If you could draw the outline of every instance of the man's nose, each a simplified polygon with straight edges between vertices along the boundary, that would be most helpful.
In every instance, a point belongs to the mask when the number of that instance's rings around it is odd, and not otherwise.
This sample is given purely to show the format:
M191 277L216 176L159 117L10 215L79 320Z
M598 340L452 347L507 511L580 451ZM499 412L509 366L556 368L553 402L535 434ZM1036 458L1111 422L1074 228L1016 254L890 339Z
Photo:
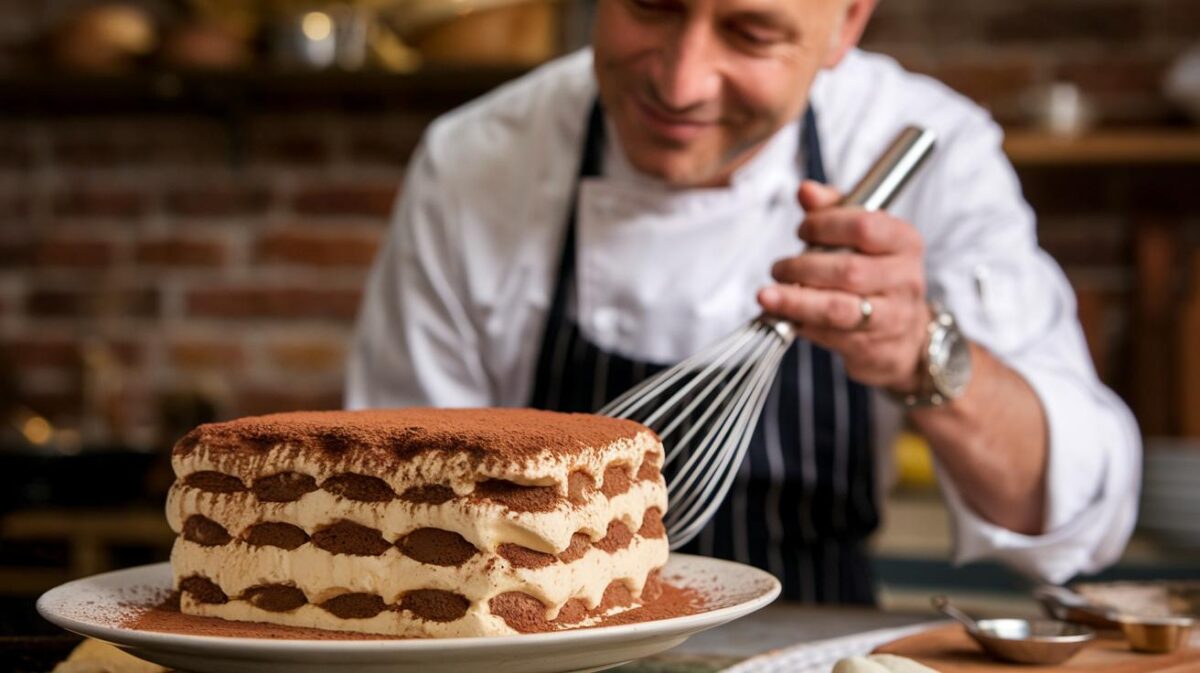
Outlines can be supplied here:
M657 91L662 103L672 111L684 111L711 100L718 95L720 84L715 41L706 29L700 26L685 25L670 44L665 46L654 77Z

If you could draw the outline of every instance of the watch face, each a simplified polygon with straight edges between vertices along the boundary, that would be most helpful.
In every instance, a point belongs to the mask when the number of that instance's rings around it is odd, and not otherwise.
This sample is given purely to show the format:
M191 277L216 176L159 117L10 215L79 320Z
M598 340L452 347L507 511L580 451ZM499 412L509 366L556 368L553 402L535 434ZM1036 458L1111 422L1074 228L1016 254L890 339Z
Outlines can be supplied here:
M936 357L931 357L930 371L936 391L945 397L952 399L962 394L966 387L971 373L970 344L954 326L943 330L939 330L941 338L936 351ZM931 341L931 356L934 349Z

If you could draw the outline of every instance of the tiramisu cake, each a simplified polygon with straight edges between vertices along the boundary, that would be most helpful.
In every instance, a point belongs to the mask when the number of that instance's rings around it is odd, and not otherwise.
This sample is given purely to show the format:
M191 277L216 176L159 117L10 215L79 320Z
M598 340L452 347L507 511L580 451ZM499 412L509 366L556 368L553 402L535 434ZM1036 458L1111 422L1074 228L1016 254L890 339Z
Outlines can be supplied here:
M451 410L409 409L382 411L289 413L200 426L178 442L172 455L176 479L168 500L168 521L178 536L171 557L182 612L226 619L410 637L471 636L535 632L583 626L652 599L659 589L656 571L667 561L668 545L661 519L668 499L660 470L663 446L652 432L633 422L588 415L500 409Z

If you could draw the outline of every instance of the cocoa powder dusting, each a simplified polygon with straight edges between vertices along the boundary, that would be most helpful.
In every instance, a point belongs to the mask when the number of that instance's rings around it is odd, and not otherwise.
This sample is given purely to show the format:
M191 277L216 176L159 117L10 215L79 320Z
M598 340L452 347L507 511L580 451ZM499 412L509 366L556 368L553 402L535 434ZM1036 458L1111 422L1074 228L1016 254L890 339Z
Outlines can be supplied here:
M658 463L658 454L651 452L646 452L643 457L643 460L638 470L636 477L639 481L649 481L653 482L658 481L661 476L661 469Z
M555 555L534 550L523 546L510 543L503 543L497 547L496 554L507 560L514 568L539 569L553 564L558 560Z
M602 493L610 499L626 492L631 488L632 482L630 474L630 468L626 465L610 465L604 470L603 480L603 484L601 488Z
M471 497L477 500L489 500L500 504L514 511L527 512L542 512L554 510L561 501L557 488L550 486L524 486L509 481L494 479L489 479L477 483Z
M347 499L362 502L389 502L397 496L386 482L377 477L351 473L346 473L333 476L323 482L320 487L326 491Z
M595 488L595 484L591 475L583 471L577 470L572 472L568 476L568 500L574 505L584 505Z
M619 521L611 521L608 526L605 537L595 542L594 546L610 554L614 553L629 546L633 538L634 533L623 523Z
M407 488L399 497L403 500L415 504L440 505L456 497L454 490L448 486L437 484L424 484Z
M425 452L467 453L477 460L494 459L519 461L544 455L576 455L590 447L604 447L619 439L629 439L649 430L636 422L588 414L569 414L528 409L414 409L295 412L245 418L199 426L174 445L175 455L188 455L201 443L214 452L266 451L281 442L333 458L351 450L387 465L406 460Z
M590 539L586 534L577 532L573 534L568 548L558 555L558 559L564 563L570 563L583 557L591 547L592 543Z
M207 492L220 493L227 493L242 492L247 490L240 478L230 475L215 471L201 471L188 474L182 480L183 485Z
M642 524L638 531L638 535L644 538L654 539L665 537L666 533L661 511L655 507L650 507L644 512Z

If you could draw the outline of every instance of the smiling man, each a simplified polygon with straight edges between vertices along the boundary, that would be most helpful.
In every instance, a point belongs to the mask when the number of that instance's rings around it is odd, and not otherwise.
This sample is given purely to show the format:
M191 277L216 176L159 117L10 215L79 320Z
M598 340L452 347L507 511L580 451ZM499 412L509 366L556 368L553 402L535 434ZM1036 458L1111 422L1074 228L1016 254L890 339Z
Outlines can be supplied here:
M994 557L1032 576L1055 581L1102 567L1120 555L1135 520L1140 444L1136 425L1124 405L1096 379L1077 323L1072 293L1059 267L1037 246L1034 220L1000 146L1000 131L981 110L946 88L855 47L874 7L874 0L599 0L592 49L558 60L435 122L413 160L390 237L372 272L349 366L348 406L528 406L590 412L649 374L712 343L762 310L797 323L802 337L786 354L734 487L691 550L753 563L781 577L788 598L819 602L873 602L874 592L863 544L875 526L883 463L904 418L931 442L954 523L957 561ZM938 135L938 151L887 214L839 206L839 198L900 129L914 123ZM849 253L806 251L810 246L850 247Z

